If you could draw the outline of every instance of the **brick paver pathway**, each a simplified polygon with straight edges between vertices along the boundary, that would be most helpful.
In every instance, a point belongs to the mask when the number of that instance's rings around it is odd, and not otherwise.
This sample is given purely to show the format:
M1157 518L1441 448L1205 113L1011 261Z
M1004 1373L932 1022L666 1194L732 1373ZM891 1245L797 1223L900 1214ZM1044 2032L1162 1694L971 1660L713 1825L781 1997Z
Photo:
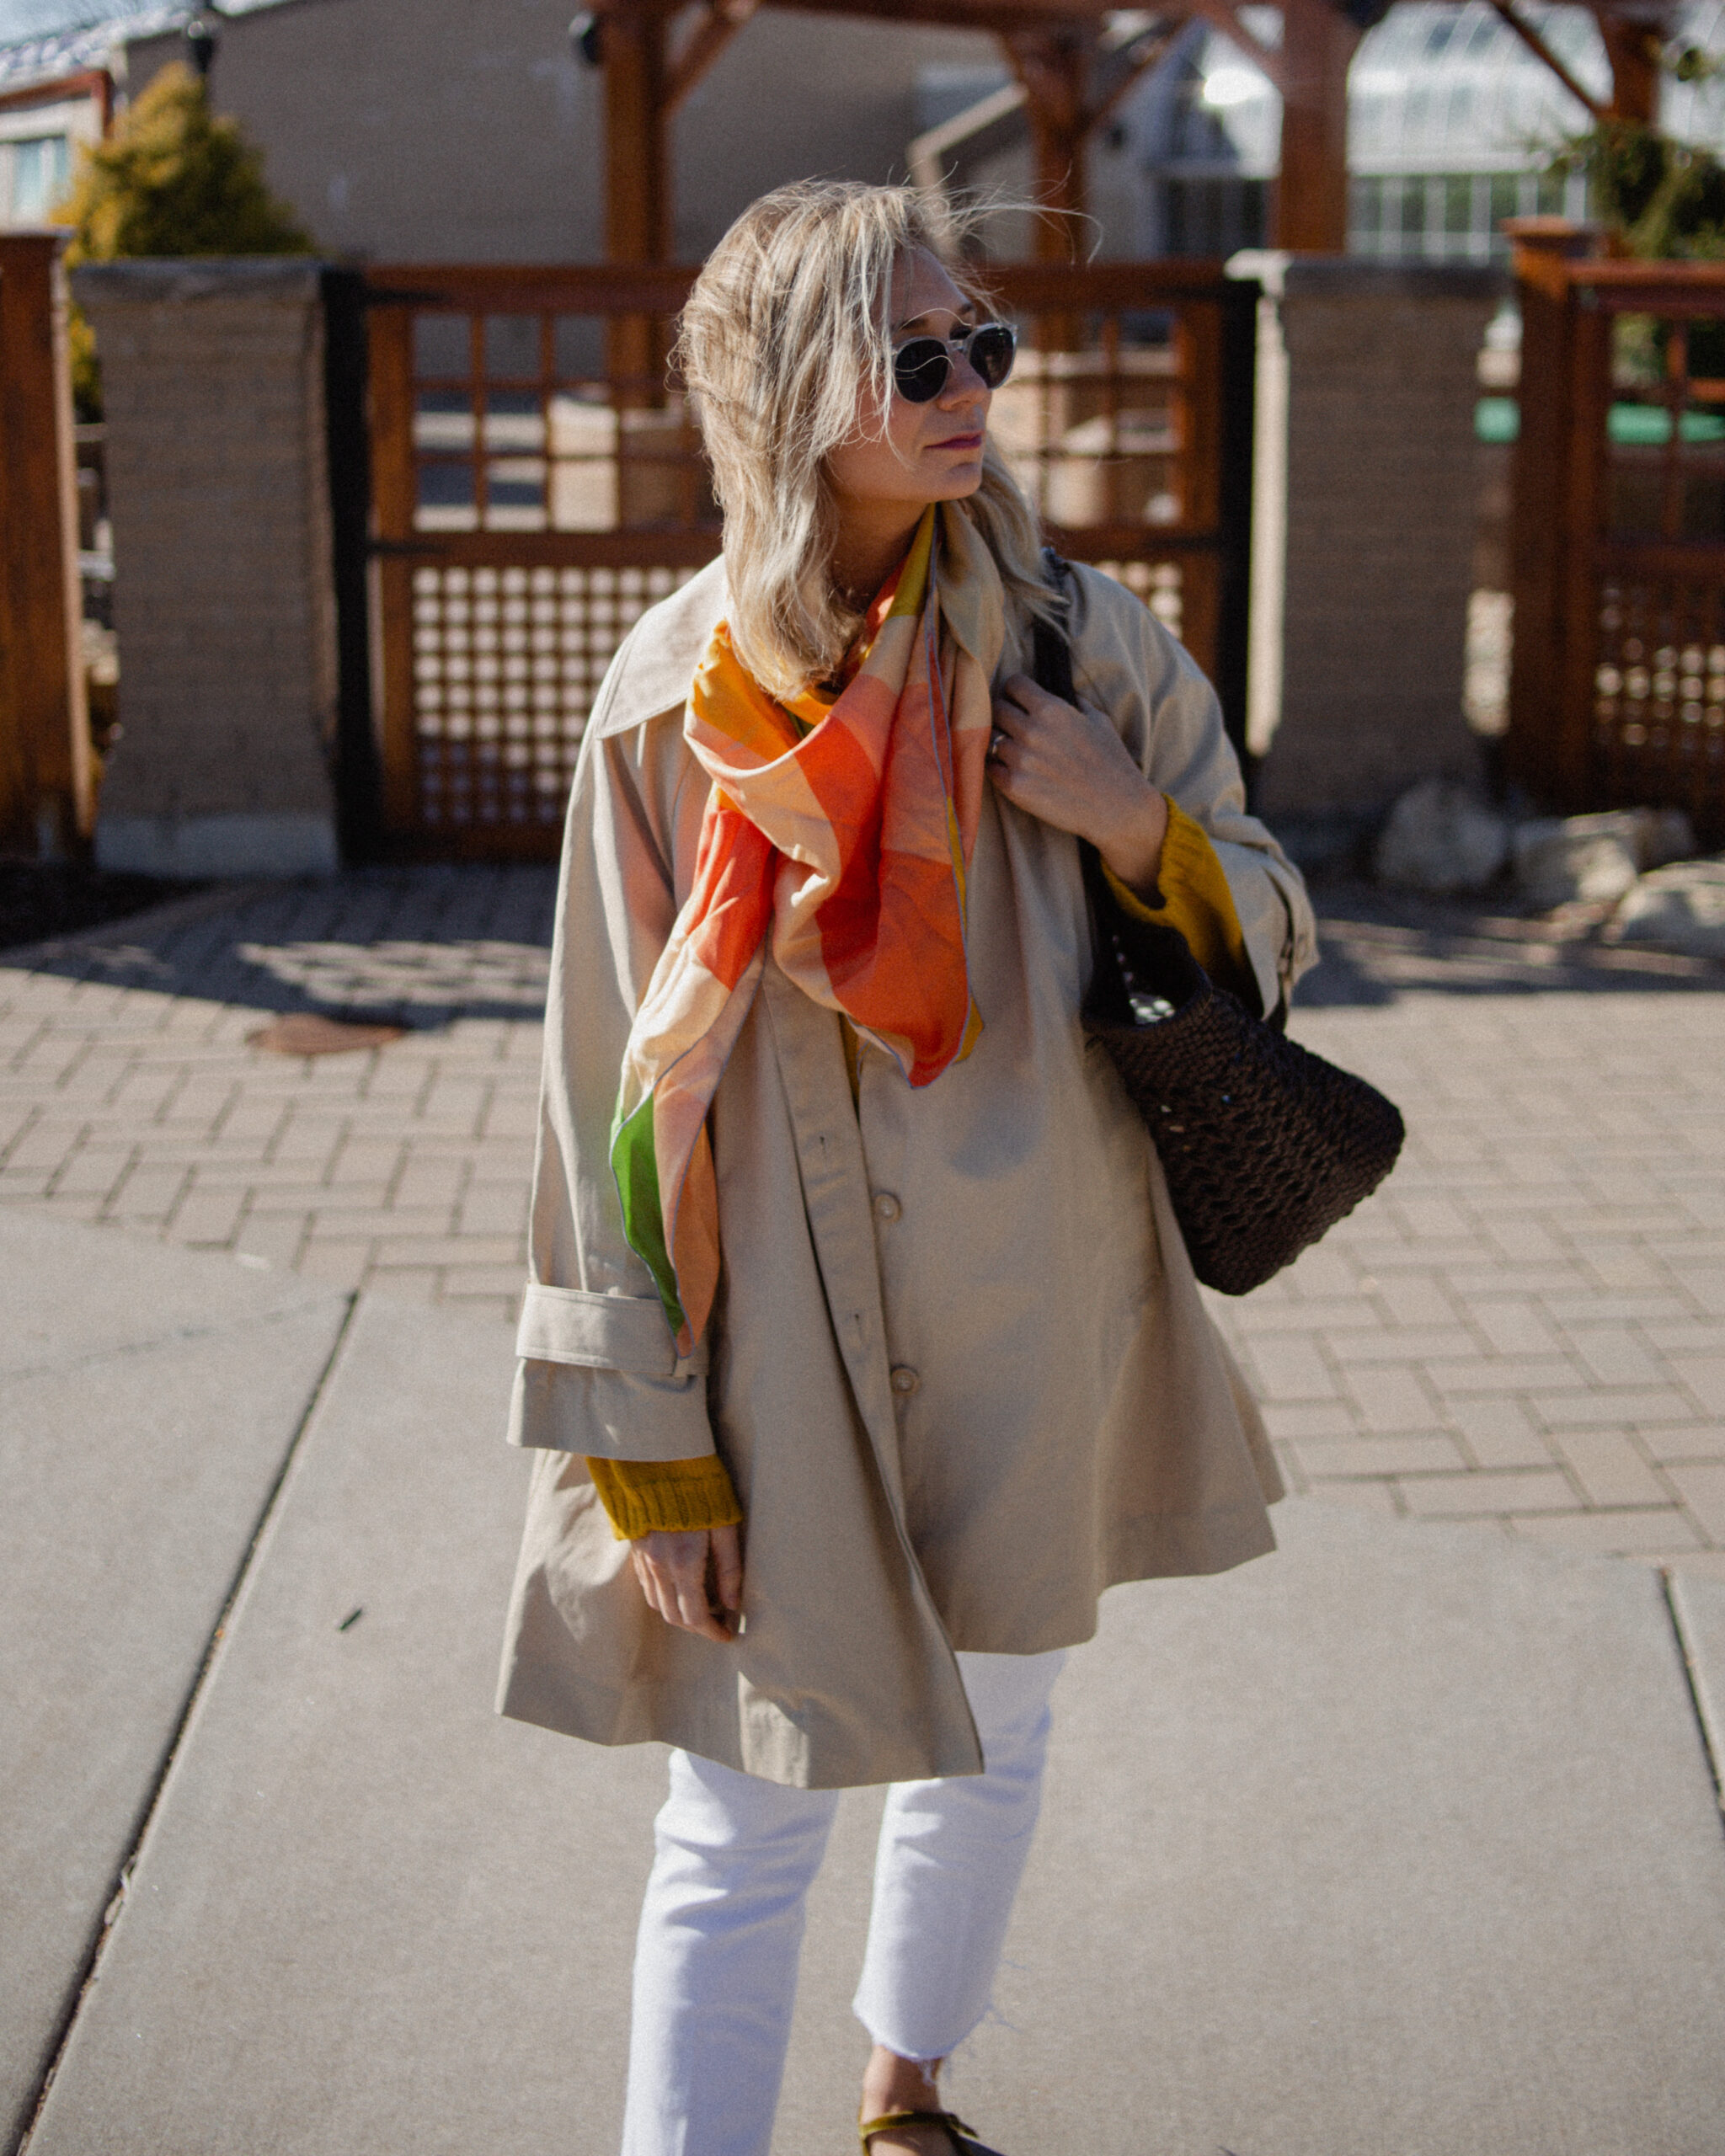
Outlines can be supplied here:
M1410 1141L1391 1182L1287 1274L1242 1304L1215 1304L1259 1391L1292 1482L1385 1513L1477 1519L1519 1535L1694 1564L1725 1577L1725 975L1685 963L1580 952L1523 925L1400 923L1344 896L1295 1032L1310 1044L1381 1083L1404 1107ZM547 870L373 871L153 916L0 968L0 1197L332 1279L510 1314L521 1276L553 878ZM270 1012L298 1009L398 1016L415 1029L383 1050L301 1061L262 1054L244 1039Z
M172 1241L296 1269L325 1280L510 1314L521 1285L554 876L537 868L360 872L327 885L277 889L214 911L192 905L70 942L23 969L0 969L0 1200L159 1233ZM385 1050L303 1059L260 1053L245 1042L275 1011L393 1017L414 1029Z

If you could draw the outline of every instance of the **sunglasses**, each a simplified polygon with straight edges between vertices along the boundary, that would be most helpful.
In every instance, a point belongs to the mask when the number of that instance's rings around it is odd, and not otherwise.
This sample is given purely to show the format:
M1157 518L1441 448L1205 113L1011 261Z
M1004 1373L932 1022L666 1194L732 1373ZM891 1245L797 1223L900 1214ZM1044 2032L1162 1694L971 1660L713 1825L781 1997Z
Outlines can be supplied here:
M927 336L911 339L894 353L894 379L897 393L909 403L927 403L941 395L948 385L955 360L964 356L989 391L999 388L1011 374L1016 352L1016 333L1011 326L998 323L985 323L958 331L949 339Z

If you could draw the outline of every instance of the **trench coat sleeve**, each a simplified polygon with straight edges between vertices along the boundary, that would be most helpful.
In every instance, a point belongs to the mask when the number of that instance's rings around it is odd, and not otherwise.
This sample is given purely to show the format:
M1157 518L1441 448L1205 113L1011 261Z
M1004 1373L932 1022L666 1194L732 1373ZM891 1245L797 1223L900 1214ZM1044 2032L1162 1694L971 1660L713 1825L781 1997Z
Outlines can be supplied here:
M1076 686L1082 698L1111 716L1150 780L1205 829L1222 865L1266 1014L1285 1006L1296 980L1317 960L1315 921L1300 875L1263 825L1246 813L1244 785L1214 690L1186 650L1135 595L1093 567L1072 564L1069 628Z
M714 1452L707 1398L705 1346L681 1359L649 1269L628 1246L609 1156L611 1117L629 1026L677 914L678 867L698 830L700 803L681 735L681 706L643 723L608 730L606 722L639 654L633 637L620 648L588 723L572 790L557 905L530 1229L529 1273L517 1342L519 1362L508 1436L517 1445L633 1460L692 1460Z

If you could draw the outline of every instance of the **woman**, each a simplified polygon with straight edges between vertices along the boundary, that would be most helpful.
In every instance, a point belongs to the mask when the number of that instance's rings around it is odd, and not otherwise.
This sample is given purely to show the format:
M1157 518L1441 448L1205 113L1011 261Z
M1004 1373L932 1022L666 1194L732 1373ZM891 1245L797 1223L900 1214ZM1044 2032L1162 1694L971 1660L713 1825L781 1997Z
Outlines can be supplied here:
M975 2146L938 2100L937 2071L982 2017L1037 1811L1051 1683L1111 1582L1226 1568L1273 1547L1265 1507L1280 1491L1259 1419L1204 1310L1146 1131L1077 1022L1092 938L1075 835L1099 849L1118 904L1181 926L1215 977L1273 1009L1313 954L1300 879L1250 817L1209 685L1135 597L1091 568L1049 582L1033 517L985 432L1012 340L943 264L911 191L823 183L779 191L747 211L707 263L685 312L681 347L724 515L724 558L642 619L616 657L585 738L563 853L514 1441L540 1449L510 1621L502 1711L602 1743L663 1739L676 1748L637 1948L626 2156L765 2156L788 2032L804 1898L842 1785L890 1782L858 2014L872 2036L860 2119L873 2156L943 2156ZM1058 617L1082 702L1066 705L1028 678L1034 619Z

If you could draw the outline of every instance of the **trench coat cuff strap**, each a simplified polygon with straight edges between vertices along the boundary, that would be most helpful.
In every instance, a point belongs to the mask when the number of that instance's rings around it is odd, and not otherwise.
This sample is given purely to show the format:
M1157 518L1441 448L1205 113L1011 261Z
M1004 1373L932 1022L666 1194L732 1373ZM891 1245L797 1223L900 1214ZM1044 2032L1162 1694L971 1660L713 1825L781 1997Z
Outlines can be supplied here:
M621 1371L654 1379L680 1380L706 1374L704 1342L688 1358L681 1357L659 1298L625 1297L530 1282L526 1289L515 1351L523 1359Z
M702 1457L714 1450L705 1380L691 1378L684 1381L643 1377L623 1371L527 1359L518 1362L511 1401L508 1442L515 1445L628 1461L676 1461Z

